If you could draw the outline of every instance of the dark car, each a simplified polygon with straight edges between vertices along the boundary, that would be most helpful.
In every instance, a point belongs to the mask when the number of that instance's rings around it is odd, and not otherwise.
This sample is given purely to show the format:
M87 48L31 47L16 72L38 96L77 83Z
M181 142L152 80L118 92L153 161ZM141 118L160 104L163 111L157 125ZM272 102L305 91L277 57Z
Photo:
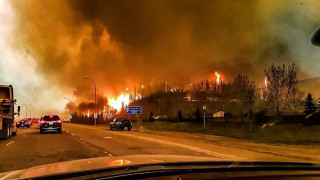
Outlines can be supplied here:
M131 121L125 118L116 118L114 119L110 122L110 130L114 130L113 129L117 130L121 130L128 129L126 130L131 131L132 127L132 123L130 122Z
M30 123L29 123L28 119L24 119L22 120L21 120L16 123L16 127L19 128L25 127L28 128L30 127Z
M61 133L62 124L62 120L58 117L60 116L54 115L45 115L41 121L40 122L40 134L41 134L47 131L47 132L52 131L56 132Z

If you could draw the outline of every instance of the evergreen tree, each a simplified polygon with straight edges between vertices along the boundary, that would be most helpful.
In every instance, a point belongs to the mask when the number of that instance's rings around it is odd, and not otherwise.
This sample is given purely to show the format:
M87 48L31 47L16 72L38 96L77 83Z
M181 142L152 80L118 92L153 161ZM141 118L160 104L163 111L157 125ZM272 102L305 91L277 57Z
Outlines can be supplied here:
M312 96L311 93L308 93L308 94L305 99L304 110L305 108L304 113L308 115L309 114L315 112L317 108Z
M200 121L201 115L201 113L199 107L197 107L195 112L196 120L196 121Z
M149 121L154 121L154 115L152 111L151 111L149 115Z
M178 116L177 114L178 118L178 120L180 123L183 119L182 113L180 109L178 112Z

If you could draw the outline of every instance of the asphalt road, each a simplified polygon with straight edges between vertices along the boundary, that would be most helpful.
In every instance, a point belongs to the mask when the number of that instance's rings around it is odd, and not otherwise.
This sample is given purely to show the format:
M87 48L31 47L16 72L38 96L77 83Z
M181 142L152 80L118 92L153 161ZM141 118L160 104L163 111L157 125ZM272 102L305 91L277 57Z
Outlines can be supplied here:
M178 155L201 156L208 156L216 158L218 160L226 160L249 161L258 160L281 161L305 161L320 162L320 157L317 155L320 154L320 148L308 147L299 147L283 145L272 145L262 144L215 136L211 136L183 133L138 132L118 131L111 131L105 126L89 126L63 123L63 130L61 134L54 133L40 134L36 124L29 128L18 129L18 133L15 137L5 140L0 140L0 172L4 172L12 170L22 169L38 165L60 162L78 159L107 156L138 155Z

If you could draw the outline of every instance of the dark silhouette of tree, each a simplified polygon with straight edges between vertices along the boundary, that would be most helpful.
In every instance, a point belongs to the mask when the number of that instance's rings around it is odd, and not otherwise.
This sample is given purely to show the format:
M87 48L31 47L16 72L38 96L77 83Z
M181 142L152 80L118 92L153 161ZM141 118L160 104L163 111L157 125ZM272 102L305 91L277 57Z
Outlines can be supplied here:
M316 111L317 108L312 96L311 93L308 93L308 94L305 99L304 108L304 110L305 108L304 113L307 115Z
M287 68L285 64L281 66L276 66L273 64L269 68L264 70L268 83L268 87L266 91L268 100L273 102L276 107L277 115L280 122L281 120L281 114L285 109L287 106L288 97L296 87L298 82L297 77L298 69L294 63L293 64L288 66Z
M200 121L201 115L200 109L201 108L197 107L195 112L196 120L198 123Z
M183 121L183 118L181 110L179 110L178 113L178 122L179 122Z
M252 108L253 104L253 97L255 92L255 88L254 81L250 81L248 77L239 74L234 80L233 84L235 93L235 96L239 103L240 117L241 122L243 122L243 117L242 119L243 113L243 108L246 103L248 106L249 112Z
M149 115L149 121L154 121L154 116L153 118L154 115L152 111L151 111Z

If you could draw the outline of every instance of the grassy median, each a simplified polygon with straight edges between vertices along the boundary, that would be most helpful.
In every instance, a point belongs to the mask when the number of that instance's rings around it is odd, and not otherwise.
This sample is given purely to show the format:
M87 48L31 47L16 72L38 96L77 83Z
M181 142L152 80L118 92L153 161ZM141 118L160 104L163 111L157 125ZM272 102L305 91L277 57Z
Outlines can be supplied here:
M178 124L174 122L143 122L142 125L144 130L167 131L175 131L197 133L202 133L230 137L240 139L250 140L258 142L282 143L291 144L309 144L320 143L320 126L305 126L301 124L276 124L269 126L264 126L260 124L254 124L254 129L252 133L250 130L250 123L206 123L206 130L203 129L203 123L182 122ZM135 123L133 127L136 127Z

